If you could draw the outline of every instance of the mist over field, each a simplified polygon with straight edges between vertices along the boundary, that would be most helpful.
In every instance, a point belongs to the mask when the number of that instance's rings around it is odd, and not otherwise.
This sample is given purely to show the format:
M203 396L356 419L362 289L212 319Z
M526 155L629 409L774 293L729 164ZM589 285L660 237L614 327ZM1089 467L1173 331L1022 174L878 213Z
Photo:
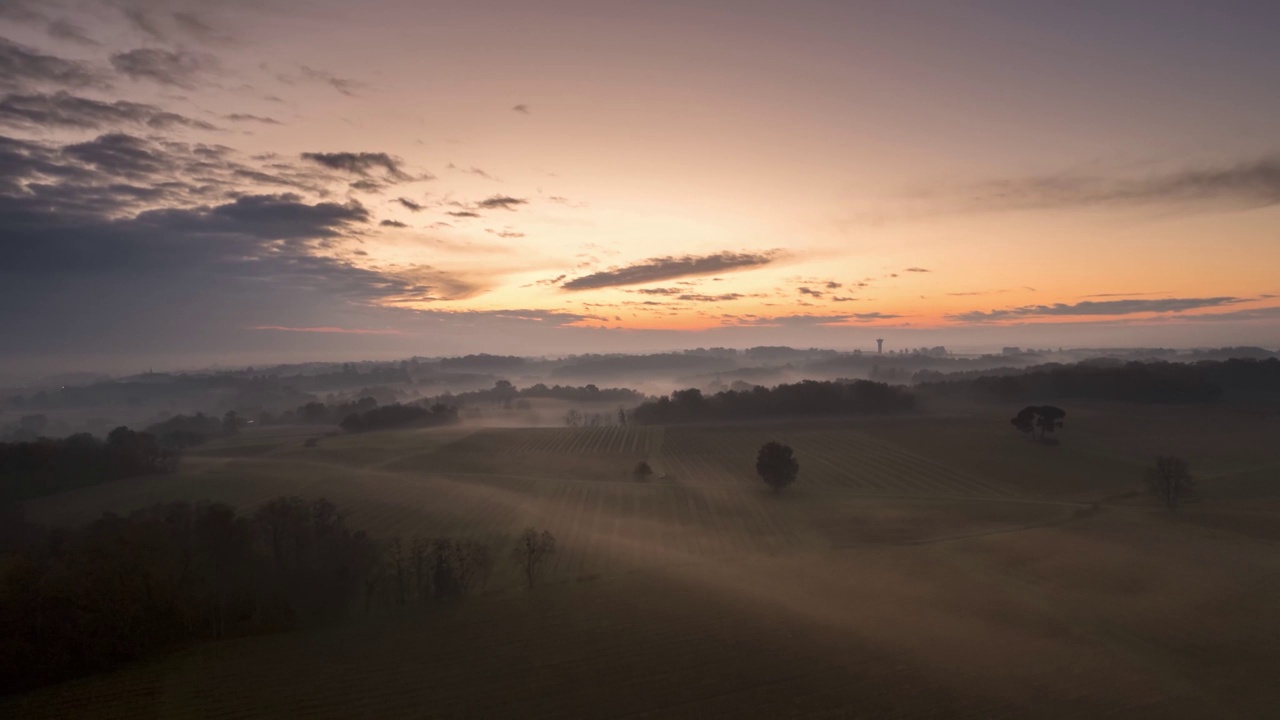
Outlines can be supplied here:
M395 362L319 363L168 374L62 377L5 391L0 466L6 508L5 618L18 641L5 647L7 708L24 717L168 716L170 711L243 715L459 715L598 716L624 710L666 716L814 716L850 712L907 716L1064 716L1117 708L1148 717L1265 717L1278 699L1267 679L1278 664L1277 578L1280 358L1260 347L1207 350L1007 350L965 357L942 348L857 353L760 347L646 355L417 357Z
M1277 140L1280 3L1053 3L1036 0L837 1L391 0L0 0L0 718L897 718L901 719L1280 718L1280 151Z

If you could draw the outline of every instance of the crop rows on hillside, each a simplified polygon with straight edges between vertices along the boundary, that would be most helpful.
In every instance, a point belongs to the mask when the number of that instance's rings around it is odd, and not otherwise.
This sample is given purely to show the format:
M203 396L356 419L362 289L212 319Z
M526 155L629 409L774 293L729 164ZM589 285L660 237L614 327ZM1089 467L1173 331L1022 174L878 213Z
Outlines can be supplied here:
M656 451L662 437L662 428L612 425L584 428L531 428L508 432L514 437L502 450L507 453L524 453L533 452L579 454L618 454L643 455Z

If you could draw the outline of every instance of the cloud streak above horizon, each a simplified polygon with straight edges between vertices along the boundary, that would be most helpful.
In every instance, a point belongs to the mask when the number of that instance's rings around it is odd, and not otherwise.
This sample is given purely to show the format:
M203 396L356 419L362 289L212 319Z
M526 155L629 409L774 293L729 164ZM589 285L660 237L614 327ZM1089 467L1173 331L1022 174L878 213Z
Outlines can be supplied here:
M1022 318L1047 317L1098 316L1118 316L1151 313L1181 313L1190 310L1231 305L1250 302L1256 299L1225 296L1200 298L1135 299L1099 301L1084 301L1076 303L1059 303L1048 305L1033 305L987 311L972 311L947 315L948 319L966 322L980 323Z
M672 279L716 274L722 272L737 271L762 267L770 264L780 257L780 251L774 250L760 253L737 253L726 251L710 255L653 258L627 266L593 273L570 280L561 285L561 289L573 291L627 286Z

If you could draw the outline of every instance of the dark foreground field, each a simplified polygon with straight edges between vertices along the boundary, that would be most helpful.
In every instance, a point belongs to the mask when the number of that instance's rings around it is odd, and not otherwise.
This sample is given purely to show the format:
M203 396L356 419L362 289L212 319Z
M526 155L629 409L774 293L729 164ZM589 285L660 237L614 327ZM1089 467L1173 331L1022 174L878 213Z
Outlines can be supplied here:
M503 545L526 524L551 529L561 549L541 586L524 591L508 568L481 595L301 633L229 641L8 700L0 710L5 717L239 717L243 716L452 717L1276 717L1280 701L1280 450L1275 420L1213 411L1097 407L1075 409L1058 447L1027 443L998 412L867 421L715 427L439 430L340 436L306 449L305 429L246 434L189 456L178 475L117 482L31 503L27 513L37 522L68 523L169 499L215 499L247 508L275 495L328 496L349 513L350 523L382 535L425 533L475 536ZM1155 452L1180 452L1201 473L1201 500L1170 515L1139 494L1141 470ZM754 450L771 438L792 444L803 466L798 484L775 497L753 475ZM639 458L652 463L656 478L639 484L628 473Z

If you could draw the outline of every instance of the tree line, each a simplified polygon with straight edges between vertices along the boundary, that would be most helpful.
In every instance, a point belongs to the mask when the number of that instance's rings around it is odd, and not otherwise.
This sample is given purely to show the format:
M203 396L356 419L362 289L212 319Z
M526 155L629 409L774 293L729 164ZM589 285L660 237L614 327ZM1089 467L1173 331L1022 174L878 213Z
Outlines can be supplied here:
M1006 369L995 374L988 372L947 375L916 375L919 391L931 395L961 397L1014 402L1032 402L1041 398L1114 400L1143 403L1203 403L1219 401L1274 402L1280 399L1280 359L1237 359L1188 363L1170 362L1134 362L1090 361L1067 365L1051 364L1020 370Z
M705 395L698 389L681 390L656 400L643 403L631 412L632 421L639 424L662 424L773 417L898 412L915 408L915 397L907 388L867 380L839 381L821 381L805 380L794 384L781 384L773 388L758 386L746 391L731 390Z
M347 432L359 432L408 427L427 427L454 424L460 421L456 407L439 403L426 407L415 404L402 404L397 403L373 408L362 412L352 412L341 420L340 427Z
M524 388L516 388L509 380L500 380L490 389L443 395L440 399L462 406L480 403L500 403L508 406L514 401L522 399L554 399L575 402L625 404L641 401L645 398L644 394L628 388L600 388L593 384L581 386L558 385L548 386L543 382Z
M245 424L235 411L228 411L221 419L198 412L191 415L179 414L148 426L145 431L157 438L162 447L177 451L200 445L212 439L235 434Z
M82 433L59 439L41 438L30 442L0 443L0 503L26 500L62 491L140 475L170 472L176 467L177 454L161 445L155 435L131 430L122 426L110 432L104 440Z
M337 621L360 608L417 604L476 593L488 583L496 559L489 545L471 539L440 537L380 542L348 526L335 505L323 499L308 503L293 496L270 500L247 516L222 503L167 503L122 516L109 514L81 528L52 530L33 527L16 515L0 519L0 638L0 693L18 692L45 684L114 668L126 662L171 651L206 640L286 630L304 625ZM510 555L531 588L555 548L551 534L530 529L513 544Z

